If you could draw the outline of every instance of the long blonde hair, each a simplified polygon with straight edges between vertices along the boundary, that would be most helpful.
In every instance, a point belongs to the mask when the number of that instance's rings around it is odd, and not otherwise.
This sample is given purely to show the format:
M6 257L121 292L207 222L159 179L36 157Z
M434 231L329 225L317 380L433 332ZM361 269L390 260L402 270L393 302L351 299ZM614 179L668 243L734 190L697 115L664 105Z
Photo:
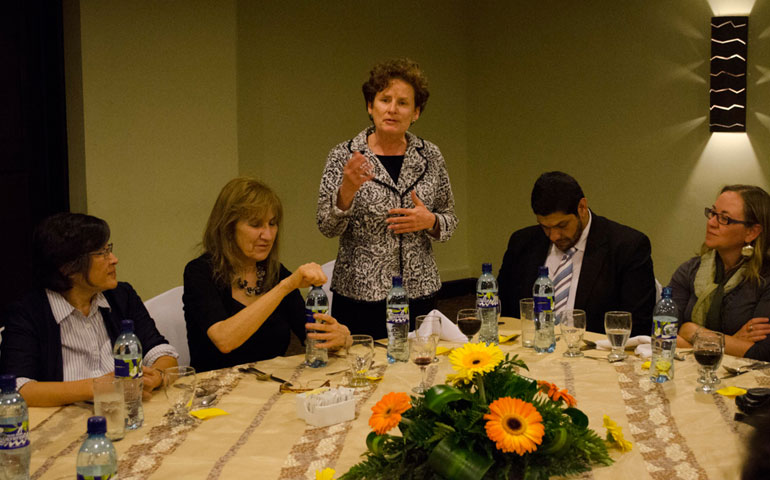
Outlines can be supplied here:
M763 266L770 256L768 249L770 245L770 196L766 191L759 187L751 185L736 184L723 187L720 194L728 191L738 193L741 197L744 204L743 211L744 221L750 225L760 225L762 230L756 239L752 242L754 249L754 253L745 263L746 268L745 277L759 286L762 280L761 274ZM709 250L704 244L701 250L702 254Z
M238 264L242 255L235 239L235 226L241 220L263 219L271 210L279 227L272 248L267 257L262 263L266 269L265 281L263 291L269 290L278 283L280 270L279 251L280 228L282 217L282 206L279 198L268 186L255 179L247 177L239 177L231 180L223 187L210 214L204 233L202 245L205 251L211 255L212 266L215 280L223 285L230 285L234 278L235 272L234 265Z

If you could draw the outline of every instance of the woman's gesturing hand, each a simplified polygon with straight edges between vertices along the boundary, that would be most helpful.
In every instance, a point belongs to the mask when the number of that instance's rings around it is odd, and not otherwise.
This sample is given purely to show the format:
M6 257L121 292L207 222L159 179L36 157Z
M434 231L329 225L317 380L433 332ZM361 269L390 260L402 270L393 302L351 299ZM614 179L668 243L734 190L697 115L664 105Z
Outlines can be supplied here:
M352 204L353 198L355 194L364 183L374 178L373 169L371 165L363 154L359 152L355 152L348 161L343 170L343 179L338 194L337 203L337 207L343 210L349 209Z
M388 229L397 234L427 230L431 230L436 222L436 216L427 209L414 190L410 193L415 206L414 208L398 208L390 209L388 213L393 216L386 219L388 224Z
M324 342L316 344L316 347L331 349L343 347L348 345L351 338L349 330L345 325L341 324L333 317L327 314L317 313L313 315L315 319L324 322L306 323L306 328L308 331L308 337L317 340Z

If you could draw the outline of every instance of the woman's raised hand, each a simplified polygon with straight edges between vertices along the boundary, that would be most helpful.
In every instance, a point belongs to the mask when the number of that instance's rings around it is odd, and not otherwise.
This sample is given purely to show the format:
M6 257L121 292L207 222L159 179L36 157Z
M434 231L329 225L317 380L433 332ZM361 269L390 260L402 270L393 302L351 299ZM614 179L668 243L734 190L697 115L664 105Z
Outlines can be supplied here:
M312 262L300 266L291 276L294 288L305 288L311 286L323 285L327 281L327 277L319 264Z
M355 194L364 183L374 178L373 168L364 155L359 152L355 152L346 164L343 170L343 179L338 194L337 203L337 207L343 210L349 209L352 204L353 198Z

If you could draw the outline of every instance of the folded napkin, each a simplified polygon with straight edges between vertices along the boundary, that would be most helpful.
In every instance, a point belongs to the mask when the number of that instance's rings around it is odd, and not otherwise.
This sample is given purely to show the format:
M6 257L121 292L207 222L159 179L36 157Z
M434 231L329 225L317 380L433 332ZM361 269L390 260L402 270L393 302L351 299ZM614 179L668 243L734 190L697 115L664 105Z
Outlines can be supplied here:
M463 343L467 342L467 338L459 329L455 323L438 310L434 309L427 315L437 315L440 319L441 327L440 340L443 340L456 343ZM421 334L429 334L429 325L422 325L418 332ZM409 332L409 338L413 338L415 336L415 332Z
M640 356L643 358L650 358L652 354L651 351L651 336L639 335L628 339L625 348L635 347L635 354ZM611 345L608 339L604 339L596 342L597 350L611 350Z
M206 409L201 409L190 412L190 414L202 420L204 420L218 416L224 415L228 415L229 413L221 409L217 408L204 408Z

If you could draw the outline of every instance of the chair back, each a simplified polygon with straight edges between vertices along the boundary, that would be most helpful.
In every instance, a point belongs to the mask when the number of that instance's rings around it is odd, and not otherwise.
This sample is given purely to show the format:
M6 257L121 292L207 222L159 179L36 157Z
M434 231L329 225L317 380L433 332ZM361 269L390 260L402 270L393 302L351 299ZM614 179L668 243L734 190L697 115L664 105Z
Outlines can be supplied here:
M182 298L183 286L178 286L161 294L148 300L144 303L150 315L154 320L158 330L177 351L179 354L178 362L180 366L186 366L190 365L190 357L187 336L186 324L184 317Z

